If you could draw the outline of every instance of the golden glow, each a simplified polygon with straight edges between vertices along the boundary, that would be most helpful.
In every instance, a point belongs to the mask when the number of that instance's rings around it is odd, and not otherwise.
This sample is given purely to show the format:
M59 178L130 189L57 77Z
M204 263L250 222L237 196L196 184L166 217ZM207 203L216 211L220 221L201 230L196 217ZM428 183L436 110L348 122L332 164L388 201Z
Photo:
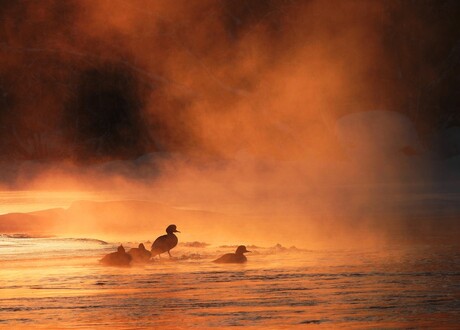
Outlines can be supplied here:
M377 129L355 130L347 135L339 121L354 112L372 116L374 110L392 111L399 92L395 69L387 64L388 46L382 31L387 27L389 1L292 1L78 0L61 7L62 1L24 2L25 11L16 10L25 26L6 16L2 22L6 41L0 48L5 69L1 74L13 76L19 88L10 99L20 105L20 95L40 96L35 103L58 120L78 89L76 76L91 69L125 70L147 88L139 87L140 115L159 151L133 159L117 159L99 163L66 161L1 164L0 170L14 168L8 185L0 186L0 234L24 234L40 238L0 236L0 328L89 329L136 329L229 328L233 329L336 328L434 328L458 324L458 293L458 274L451 270L458 266L458 250L435 253L429 248L412 251L412 240L458 242L457 226L438 226L425 207L425 180L431 173L400 152L405 146L391 120L377 120ZM147 248L171 224L177 224L179 244L172 252L174 258L126 268L102 267L97 261L121 244L128 248L143 242ZM249 24L225 11L224 4L265 4L274 7L262 17L247 10ZM252 250L246 264L216 265L211 261L242 243ZM31 53L44 57L44 71L29 75L25 61ZM375 138L380 132L393 148L389 153ZM49 92L43 85L49 80L60 88ZM190 247L183 242L205 242L204 247ZM430 235L435 227L445 232L434 238ZM10 106L6 93L0 107ZM412 122L400 120L403 131ZM8 14L10 5L0 5ZM447 313L437 312L440 305Z
M183 230L182 239L214 243L281 244L309 247L325 244L379 244L387 238L375 229L375 212L365 210L381 208L388 196L406 189L395 184L405 164L380 162L379 150L371 150L364 160L346 154L336 130L337 120L346 113L383 108L381 90L375 90L372 73L385 67L384 48L379 32L385 21L381 4L376 2L336 2L333 10L321 1L308 2L291 8L279 18L289 31L280 38L269 38L264 24L249 28L237 41L229 37L226 25L219 15L203 14L212 9L213 2L190 2L102 0L98 1L82 0L74 5L84 14L75 16L72 26L78 34L92 40L117 40L117 45L132 54L132 60L122 62L148 81L165 80L168 98L157 97L156 88L145 95L145 122L160 120L173 140L187 140L184 146L170 149L166 158L153 154L142 161L119 161L82 168L68 161L48 167L29 162L22 165L17 184L23 190L15 200L13 191L4 193L9 204L0 204L0 213L32 211L63 206L63 211L36 213L22 229L43 234L71 235L120 240L144 240L164 231L166 224L175 223ZM76 51L68 39L57 36L52 45L59 45L59 54L73 63L76 55L85 56L85 51ZM72 204L78 200L101 201L133 200L160 203L156 205L137 205L133 202L113 204ZM5 232L21 232L21 220L11 217L0 225ZM98 47L96 58L119 60L112 47ZM37 20L46 20L52 10L43 5L30 4L29 9L37 11ZM188 105L179 121L169 104L172 99ZM376 175L386 184L390 180L390 187L371 186ZM176 22L193 25L193 29L185 28ZM42 225L34 227L35 218L40 218ZM360 138L372 140L368 135Z

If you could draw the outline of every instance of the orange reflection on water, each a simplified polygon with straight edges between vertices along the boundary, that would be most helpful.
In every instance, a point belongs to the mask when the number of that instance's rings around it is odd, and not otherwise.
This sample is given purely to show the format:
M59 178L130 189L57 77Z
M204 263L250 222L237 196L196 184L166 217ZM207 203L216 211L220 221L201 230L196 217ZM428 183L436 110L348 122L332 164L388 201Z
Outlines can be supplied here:
M229 249L216 247L194 248L179 246L174 252L175 260L164 259L144 266L125 268L102 267L96 262L104 252L100 249L85 257L69 253L67 258L39 258L0 262L1 302L3 325L15 328L48 326L52 328L139 328L160 327L166 329L196 327L203 329L215 327L298 328L317 326L326 328L349 327L361 328L419 326L452 326L456 321L455 305L459 297L452 294L460 277L459 272L453 272L459 261L449 249L439 250L430 258L427 249L405 249L393 248L384 252L375 250L292 250L253 248L246 264L222 265L211 263L213 259Z

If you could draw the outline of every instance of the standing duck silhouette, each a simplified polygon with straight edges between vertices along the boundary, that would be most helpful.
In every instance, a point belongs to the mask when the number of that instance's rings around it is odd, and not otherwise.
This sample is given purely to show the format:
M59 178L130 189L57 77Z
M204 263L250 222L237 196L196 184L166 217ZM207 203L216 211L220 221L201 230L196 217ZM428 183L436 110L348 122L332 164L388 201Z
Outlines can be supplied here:
M174 248L177 244L178 243L178 239L176 235L173 234L176 232L181 232L176 229L176 225L172 225L167 226L166 231L167 235L164 235L157 238L153 243L151 249L151 256L154 257L157 255L161 258L160 255L161 253L168 252L168 253L171 258L170 250Z
M237 248L235 253L231 253L225 254L212 262L219 263L245 263L247 260L246 255L245 257L243 253L252 252L247 250L245 246L241 245Z

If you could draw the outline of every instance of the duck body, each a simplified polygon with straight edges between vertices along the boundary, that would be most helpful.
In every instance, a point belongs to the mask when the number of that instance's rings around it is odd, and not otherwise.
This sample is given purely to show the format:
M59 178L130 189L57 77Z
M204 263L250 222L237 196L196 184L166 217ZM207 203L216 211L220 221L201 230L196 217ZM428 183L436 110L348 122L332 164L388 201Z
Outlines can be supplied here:
M247 262L247 257L243 254L251 251L246 250L246 246L239 246L236 251L235 253L227 253L212 262L219 263L243 263Z
M238 255L234 253L227 253L218 258L219 259L214 260L215 263L243 263L247 262L247 260L246 256L242 255Z
M174 232L178 232L175 225L171 225L166 228L167 235L163 235L157 238L153 243L151 249L151 256L153 257L157 255L161 256L159 255L165 252L169 252L168 253L171 258L170 250L174 248L178 243L178 239Z
M132 262L132 257L127 253L126 253L124 248L123 246L119 246L117 252L110 253L103 257L100 261L100 263L106 266L126 267L130 266L131 260Z
M151 252L145 249L145 247L143 243L139 244L138 248L133 248L128 251L128 253L131 257L133 262L140 263L145 263L149 261L151 257Z

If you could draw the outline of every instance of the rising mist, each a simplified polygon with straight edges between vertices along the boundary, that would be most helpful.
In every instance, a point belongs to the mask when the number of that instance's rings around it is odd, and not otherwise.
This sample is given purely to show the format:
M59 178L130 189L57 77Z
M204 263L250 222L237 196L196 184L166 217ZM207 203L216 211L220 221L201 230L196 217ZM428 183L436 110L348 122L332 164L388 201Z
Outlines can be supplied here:
M272 243L280 241L308 247L321 242L350 244L358 240L360 244L381 243L393 238L412 241L412 237L428 239L437 227L441 231L459 227L452 220L459 208L451 204L439 214L438 195L456 190L441 182L458 178L455 163L439 160L456 154L436 148L440 129L458 124L455 72L459 71L455 15L459 9L454 2L428 3L412 7L405 2L367 1L139 1L107 1L33 1L1 3L2 33L0 84L0 107L2 178L5 189L60 190L96 190L124 192L125 198L164 203L174 210L152 220L152 229L159 230L173 220L181 228L181 221L193 229L190 240L208 234ZM83 231L70 222L57 232L102 236L121 235L127 227L136 238L148 230L148 213L140 214L127 207L115 214L85 213ZM179 207L213 213L203 217L176 212Z

